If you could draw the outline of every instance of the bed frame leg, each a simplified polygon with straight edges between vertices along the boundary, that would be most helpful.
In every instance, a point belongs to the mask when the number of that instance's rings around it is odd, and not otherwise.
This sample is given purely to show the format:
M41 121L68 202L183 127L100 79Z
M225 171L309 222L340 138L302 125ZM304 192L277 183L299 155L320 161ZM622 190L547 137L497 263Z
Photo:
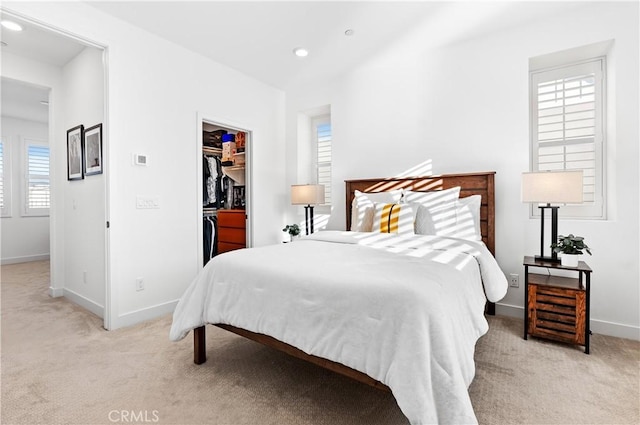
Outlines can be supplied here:
M491 302L488 302L486 307L486 311L488 315L495 316L496 314L496 307L495 303Z
M195 328L193 332L194 334L194 363L200 365L206 362L206 341L205 326L200 326L202 327Z

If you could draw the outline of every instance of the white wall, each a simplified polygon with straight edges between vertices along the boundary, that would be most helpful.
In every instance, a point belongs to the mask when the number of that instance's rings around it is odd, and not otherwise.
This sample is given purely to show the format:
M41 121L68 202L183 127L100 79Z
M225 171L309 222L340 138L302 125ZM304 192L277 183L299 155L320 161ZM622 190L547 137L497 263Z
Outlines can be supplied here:
M284 171L284 93L249 78L233 70L131 26L82 3L3 3L5 7L106 46L108 58L108 104L105 133L105 164L107 168L109 209L106 218L111 224L108 236L108 255L110 262L107 270L111 294L105 301L112 317L106 327L115 328L173 311L176 302L198 270L197 252L201 247L197 232L198 215L197 164L200 157L197 151L197 114L252 130L252 169L253 245L280 242L286 197ZM136 210L136 195L159 198L160 209ZM133 166L132 153L147 154L149 163L147 167ZM145 290L135 291L135 279L144 278Z
M9 152L10 158L11 182L10 186L5 186L5 196L11 198L11 216L0 218L1 234L1 241L0 256L2 264L49 259L49 217L23 216L25 182L24 180L25 166L24 139L30 139L47 142L49 137L47 123L33 121L10 117L2 116L1 127L3 141Z
M527 205L520 203L520 174L529 167L528 59L532 57L615 38L610 65L610 120L613 124L609 136L608 176L610 189L610 219L603 221L560 221L559 231L584 235L595 256L586 259L594 271L591 302L592 331L640 339L638 245L639 226L638 177L638 3L582 3L541 21L440 48L428 48L427 27L398 42L393 49L384 50L377 57L335 80L315 83L287 91L287 152L289 165L297 159L296 126L297 112L331 103L333 130L333 192L336 200L329 227L344 228L344 179L397 175L425 163L434 174L496 170L496 215L497 259L505 273L523 273L522 257L539 251L539 220L529 219ZM523 289L510 288L498 312L523 316ZM292 183L298 170L289 169L286 178Z
M87 176L82 180L67 181L66 175L59 179L63 208L59 211L65 218L65 226L59 230L64 241L65 263L64 295L87 308L103 318L104 312L106 279L105 274L105 240L106 236L105 213L105 173L96 175ZM68 129L81 125L86 129L104 122L104 79L103 50L91 47L87 47L62 68L62 80L64 96L62 105L64 120L63 128ZM57 139L58 152L65 153L63 160L57 164L66 172L66 129Z

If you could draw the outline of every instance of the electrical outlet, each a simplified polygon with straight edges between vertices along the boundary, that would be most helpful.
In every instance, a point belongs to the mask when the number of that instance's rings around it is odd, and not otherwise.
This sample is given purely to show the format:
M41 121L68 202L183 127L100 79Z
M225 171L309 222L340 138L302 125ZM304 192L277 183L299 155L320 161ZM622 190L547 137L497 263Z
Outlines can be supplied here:
M519 275L517 274L510 274L509 281L510 288L511 287L519 288Z
M144 290L144 282L142 277L136 279L136 291L140 291Z

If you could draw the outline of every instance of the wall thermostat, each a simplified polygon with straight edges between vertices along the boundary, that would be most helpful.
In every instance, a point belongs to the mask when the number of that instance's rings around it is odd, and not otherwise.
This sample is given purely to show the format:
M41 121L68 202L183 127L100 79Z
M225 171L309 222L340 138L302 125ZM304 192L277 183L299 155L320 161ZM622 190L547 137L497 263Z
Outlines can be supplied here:
M134 164L137 165L146 166L147 164L147 156L142 154L134 154Z

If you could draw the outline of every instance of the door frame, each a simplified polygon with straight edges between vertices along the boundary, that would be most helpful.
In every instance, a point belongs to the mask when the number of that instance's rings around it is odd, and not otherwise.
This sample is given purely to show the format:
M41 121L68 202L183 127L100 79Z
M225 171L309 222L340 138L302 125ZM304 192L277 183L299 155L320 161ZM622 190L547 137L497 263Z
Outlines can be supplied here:
M109 223L110 202L109 191L110 187L109 156L110 149L109 136L109 98L108 83L109 79L108 54L108 46L55 27L22 14L0 8L4 16L27 22L31 25L39 27L47 31L58 34L75 41L87 47L95 48L102 51L102 62L104 79L102 88L104 96L102 131L104 198L104 211L105 221ZM50 280L49 295L53 297L64 296L64 286L60 286L60 270L64 270L64 256L61 257L56 247L57 230L55 224L60 218L56 208L51 208L49 215L50 257ZM106 222L104 224L104 270L103 289L105 296L103 309L103 327L108 330L112 328L112 314L113 310L111 285L110 262L110 240ZM53 88L49 86L49 116L48 131L50 151L50 163L55 164L59 156L66 157L66 150L58 148L56 142L56 132L63 128L63 123L55 121L56 102L50 102L53 95ZM61 175L66 175L66 168L51 166L50 171L50 180L51 206L54 207L59 200L60 189L56 183Z
M246 238L247 247L253 247L253 214L252 207L253 203L252 180L252 159L253 131L250 126L231 121L227 119L214 117L198 112L197 115L196 130L197 134L196 143L196 170L197 204L197 237L196 244L199 248L197 252L196 272L203 268L204 258L202 247L203 235L203 225L202 221L203 213L202 197L203 189L202 175L203 171L202 166L202 152L203 142L202 138L203 130L203 122L209 124L226 128L237 131L241 131L246 133L245 151L245 190Z

